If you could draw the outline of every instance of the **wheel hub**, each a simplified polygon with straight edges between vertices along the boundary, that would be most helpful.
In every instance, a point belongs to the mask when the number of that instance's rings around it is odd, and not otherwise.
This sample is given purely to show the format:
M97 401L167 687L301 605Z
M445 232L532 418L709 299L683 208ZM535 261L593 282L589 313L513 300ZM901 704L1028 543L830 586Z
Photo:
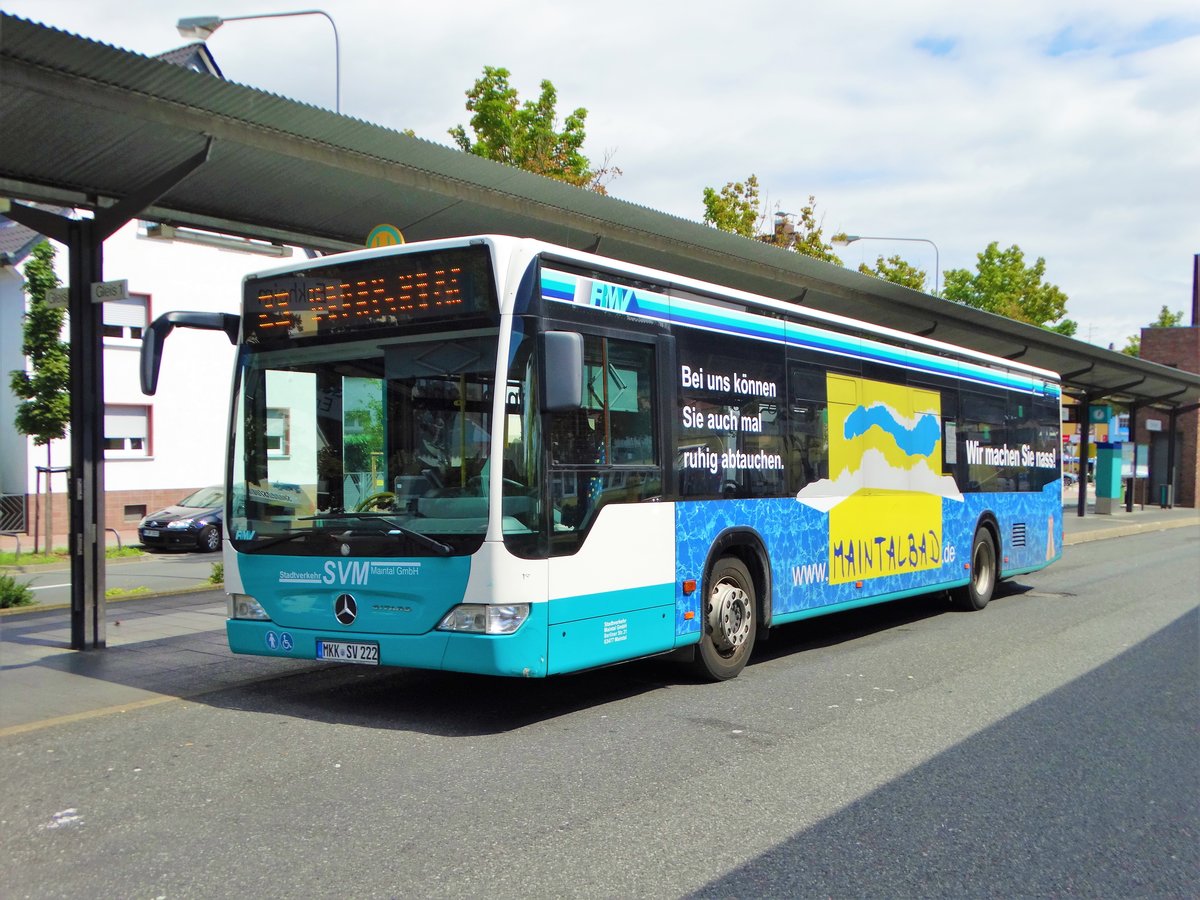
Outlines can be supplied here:
M733 584L724 581L717 584L711 593L708 618L714 645L721 653L734 650L746 643L750 632L752 616L747 592Z

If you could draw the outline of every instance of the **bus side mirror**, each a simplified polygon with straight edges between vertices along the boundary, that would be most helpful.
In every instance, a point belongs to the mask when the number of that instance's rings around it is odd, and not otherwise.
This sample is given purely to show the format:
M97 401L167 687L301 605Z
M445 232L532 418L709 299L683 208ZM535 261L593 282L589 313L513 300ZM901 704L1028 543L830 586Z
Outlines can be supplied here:
M543 367L542 378L542 412L562 412L583 408L583 340L581 334L572 332L550 331L541 334Z
M200 312L172 311L159 316L148 327L143 334L140 358L140 378L142 392L147 395L155 395L161 365L163 344L167 336L176 327L182 327L224 331L231 343L236 345L240 326L240 317L235 314Z

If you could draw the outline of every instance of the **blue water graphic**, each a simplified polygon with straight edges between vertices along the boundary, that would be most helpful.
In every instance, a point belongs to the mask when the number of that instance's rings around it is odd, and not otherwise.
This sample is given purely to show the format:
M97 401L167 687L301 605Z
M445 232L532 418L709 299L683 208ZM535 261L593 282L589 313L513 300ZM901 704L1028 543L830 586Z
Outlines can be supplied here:
M933 453L940 438L940 428L937 417L931 414L922 415L911 429L898 422L888 409L881 405L874 405L869 408L859 406L847 417L844 432L848 440L864 435L873 427L878 427L891 436L901 451L910 456L927 456Z

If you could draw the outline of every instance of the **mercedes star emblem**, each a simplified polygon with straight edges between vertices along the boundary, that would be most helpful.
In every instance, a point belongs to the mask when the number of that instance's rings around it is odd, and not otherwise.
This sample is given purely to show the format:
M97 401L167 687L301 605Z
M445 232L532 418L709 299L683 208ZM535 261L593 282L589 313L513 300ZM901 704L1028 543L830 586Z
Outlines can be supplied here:
M353 623L357 615L357 605L355 599L349 594L341 594L335 599L334 610L335 616L340 623L344 625L349 625Z

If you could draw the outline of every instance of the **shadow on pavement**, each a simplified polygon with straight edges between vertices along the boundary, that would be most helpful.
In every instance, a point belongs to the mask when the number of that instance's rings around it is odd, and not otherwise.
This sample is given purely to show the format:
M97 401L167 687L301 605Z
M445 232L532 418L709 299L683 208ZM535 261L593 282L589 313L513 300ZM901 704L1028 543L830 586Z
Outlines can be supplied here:
M899 896L1195 896L1200 882L1200 749L1194 719L1200 692L1200 656L1196 652L1200 615L1195 610L1108 663L1039 700L703 888L696 897Z
M446 672L342 665L231 654L225 641L223 610L209 604L207 615L214 627L150 640L109 646L104 652L38 654L30 661L4 665L6 683L18 693L27 684L31 709L17 720L35 721L133 702L155 694L173 696L216 707L289 716L306 720L453 737L500 733L671 686L687 689L697 683L686 666L663 656L576 674L536 680L503 679ZM944 592L785 625L757 646L751 667L807 650L843 643L952 612ZM45 618L33 617L5 628L4 642L11 648L47 646ZM152 629L155 614L180 615L180 603L166 599L144 603L126 613L129 627L135 614L140 631ZM47 703L36 693L83 693L74 706L68 697ZM1028 589L1006 581L994 602ZM197 600L190 615L200 617L204 608ZM117 634L120 628L109 622L109 635ZM47 680L50 671L58 674L58 680ZM32 668L46 673L40 680Z

